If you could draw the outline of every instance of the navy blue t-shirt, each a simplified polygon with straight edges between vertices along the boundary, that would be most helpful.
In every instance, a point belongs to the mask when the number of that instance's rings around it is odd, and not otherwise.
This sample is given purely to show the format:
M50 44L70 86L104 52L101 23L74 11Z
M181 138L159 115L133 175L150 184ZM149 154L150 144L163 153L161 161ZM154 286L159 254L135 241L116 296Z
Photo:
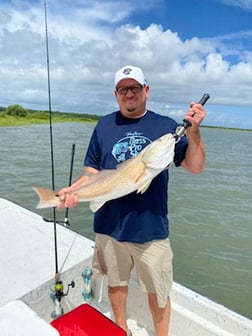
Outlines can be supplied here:
M133 193L105 203L94 215L94 232L99 233L106 234L111 236L119 241L124 241L138 243L142 243L158 239L166 239L169 235L168 208L168 179L169 181L168 169L159 174L152 182L147 191L142 194ZM83 165L92 167L98 170L109 169L114 169L117 164L135 156L145 147L151 142L167 133L175 133L178 124L171 118L149 111L143 116L136 119L126 118L118 111L101 118L94 129ZM187 146L187 140L184 136L175 147L174 163L178 167L185 157L185 153Z

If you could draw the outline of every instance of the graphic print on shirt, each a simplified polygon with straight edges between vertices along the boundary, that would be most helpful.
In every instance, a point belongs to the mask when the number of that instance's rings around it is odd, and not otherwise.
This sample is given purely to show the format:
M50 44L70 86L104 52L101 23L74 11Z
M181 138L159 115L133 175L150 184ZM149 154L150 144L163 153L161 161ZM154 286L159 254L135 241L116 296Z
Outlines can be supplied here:
M134 132L133 133L129 132L127 132L125 137L121 139L113 146L112 153L113 156L117 161L119 163L136 156L142 151L142 149L152 142L150 139L142 135L142 133Z

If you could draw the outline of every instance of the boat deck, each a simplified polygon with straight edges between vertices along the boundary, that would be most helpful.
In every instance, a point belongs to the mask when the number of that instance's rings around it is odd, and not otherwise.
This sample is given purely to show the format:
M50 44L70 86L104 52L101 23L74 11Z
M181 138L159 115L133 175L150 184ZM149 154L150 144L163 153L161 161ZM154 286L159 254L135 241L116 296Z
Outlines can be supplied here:
M0 246L2 275L0 279L0 336L13 336L9 331L5 332L2 321L5 314L6 306L17 300L23 302L36 314L38 318L48 322L52 320L51 315L55 307L50 295L54 289L55 280L54 239L53 224L45 221L38 215L0 197L0 219L1 241ZM252 321L174 282L171 294L172 308L170 336L252 336ZM62 305L64 312L68 312L83 303L83 297L82 293L84 286L82 274L85 267L91 265L94 242L62 226L57 225L58 265L61 278L65 286L64 293L67 289L67 285L74 279L75 288L69 290L69 295L62 298ZM133 272L130 284L128 306L128 324L134 336L154 336L152 321L148 307L147 297L138 290L138 285L135 274ZM93 291L95 297L91 303L96 308L107 316L113 319L108 302L106 276L93 281ZM26 333L25 336L33 336L35 333ZM22 314L19 319L22 326ZM11 314L16 314L13 308Z

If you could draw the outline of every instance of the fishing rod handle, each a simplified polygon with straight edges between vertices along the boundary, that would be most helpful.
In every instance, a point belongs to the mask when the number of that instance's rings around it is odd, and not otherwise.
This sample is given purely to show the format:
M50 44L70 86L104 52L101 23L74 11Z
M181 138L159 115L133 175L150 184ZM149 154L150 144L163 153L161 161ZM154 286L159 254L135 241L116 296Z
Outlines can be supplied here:
M210 97L211 96L207 93L205 93L205 95L204 93L202 97L199 101L198 104L201 104L202 106L205 105L205 104Z
M203 106L207 101L210 97L211 96L207 93L205 93L198 102L197 104L201 104ZM188 127L192 126L191 122L185 119L183 121L183 125L182 125L185 131Z

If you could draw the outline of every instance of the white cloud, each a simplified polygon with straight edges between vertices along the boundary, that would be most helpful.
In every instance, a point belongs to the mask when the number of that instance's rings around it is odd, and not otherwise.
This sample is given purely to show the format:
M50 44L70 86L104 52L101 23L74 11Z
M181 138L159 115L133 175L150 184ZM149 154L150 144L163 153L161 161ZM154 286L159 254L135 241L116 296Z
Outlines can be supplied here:
M116 108L113 95L113 75L118 68L127 64L135 64L143 68L151 85L151 93L150 104L153 109L161 109L163 113L181 117L183 109L174 106L180 103L187 104L192 100L199 98L202 93L211 92L211 104L252 106L251 92L252 82L252 50L241 46L237 49L237 44L250 36L249 32L233 36L224 36L213 39L203 39L194 38L182 41L178 34L154 24L145 29L131 25L116 25L132 13L133 8L129 1L122 2L112 1L86 1L84 6L83 1L75 1L75 6L69 1L51 1L48 6L48 18L51 84L53 108L58 110L75 111L100 114L107 113ZM18 103L28 107L47 109L47 78L44 19L44 9L40 1L33 5L20 1L13 5L0 3L0 107Z
M226 5L230 6L239 7L245 10L252 10L252 0L222 0L220 1Z

